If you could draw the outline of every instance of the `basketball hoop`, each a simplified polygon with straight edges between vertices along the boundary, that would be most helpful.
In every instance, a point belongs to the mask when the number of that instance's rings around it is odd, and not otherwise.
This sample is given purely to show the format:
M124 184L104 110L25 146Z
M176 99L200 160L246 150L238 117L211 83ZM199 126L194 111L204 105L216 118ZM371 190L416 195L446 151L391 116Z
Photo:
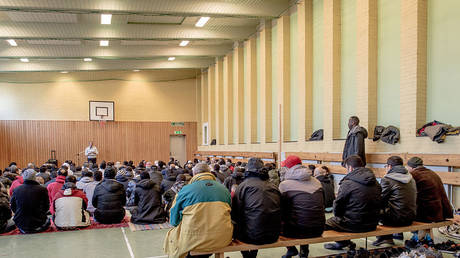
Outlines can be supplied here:
M106 120L104 118L107 116L101 115L99 117L99 123L100 127L105 127Z

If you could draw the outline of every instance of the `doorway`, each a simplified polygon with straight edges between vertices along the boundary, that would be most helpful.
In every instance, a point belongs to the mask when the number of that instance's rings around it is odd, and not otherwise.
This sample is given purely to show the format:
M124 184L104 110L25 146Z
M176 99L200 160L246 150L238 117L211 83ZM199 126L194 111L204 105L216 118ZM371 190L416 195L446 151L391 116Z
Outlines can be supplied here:
M185 164L187 156L186 149L186 136L184 135L170 135L170 157L173 157L180 162L181 165Z

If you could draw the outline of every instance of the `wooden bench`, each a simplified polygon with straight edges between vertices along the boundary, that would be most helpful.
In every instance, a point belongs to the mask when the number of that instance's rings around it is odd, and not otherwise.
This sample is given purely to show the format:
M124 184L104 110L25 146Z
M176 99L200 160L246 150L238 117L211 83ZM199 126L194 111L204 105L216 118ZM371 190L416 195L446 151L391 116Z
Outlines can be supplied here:
M263 249L282 247L312 244L331 242L338 241L372 237L420 230L429 230L454 224L452 219L447 221L432 223L428 223L414 222L411 226L399 227L378 226L376 230L374 231L362 233L354 233L331 231L325 231L321 237L304 239L295 239L283 237L280 237L278 241L272 244L256 245L248 244L235 240L228 246L224 248L207 252L191 252L191 255L215 254L215 258L224 258L224 253L228 252L243 251Z
M366 160L368 164L386 164L387 159L391 156L400 156L406 164L411 157L417 156L423 159L425 165L430 166L435 166L448 167L452 172L455 167L460 167L460 154L421 154L399 153L368 153L366 156ZM312 164L314 165L323 164L327 166L333 174L346 174L346 169L339 165L335 165L325 164L325 162L342 162L342 153L322 153L300 152L286 152L284 156L294 155L298 156L303 160L309 160L317 163L305 163L305 165ZM449 185L460 185L460 173L439 171L435 171L440 177L443 183ZM384 168L370 168L375 172L376 177L382 178L386 173Z
M194 153L195 158L202 160L206 160L207 157L214 158L224 158L225 160L230 159L235 163L239 161L242 162L248 162L249 158L254 157L260 158L266 163L277 163L277 157L276 153L270 152L246 152L224 151L198 151Z

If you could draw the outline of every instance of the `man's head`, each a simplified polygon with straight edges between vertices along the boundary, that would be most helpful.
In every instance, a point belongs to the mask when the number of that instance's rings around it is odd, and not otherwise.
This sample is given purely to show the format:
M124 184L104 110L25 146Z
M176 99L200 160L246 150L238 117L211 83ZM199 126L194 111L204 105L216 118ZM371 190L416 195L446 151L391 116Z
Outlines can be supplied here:
M359 125L360 121L358 117L356 116L351 116L349 119L348 125L349 129L351 129L356 126Z
M89 141L89 147L92 147L93 145L93 141Z
M74 183L74 185L77 181L76 177L72 175L70 175L66 177L65 182L66 183L71 182L69 183Z
M186 181L186 176L183 174L179 174L176 179L176 182Z
M359 168L364 166L364 164L360 156L356 155L350 155L344 162L345 168L346 168L348 173L352 172L354 169Z
M97 181L98 182L102 180L102 172L100 171L95 171L94 174L94 181Z
M86 168L83 172L82 170L82 177L93 177L93 173L92 172L87 170Z
M105 169L104 174L104 178L110 179L114 179L116 175L116 171L111 167L109 167Z
M33 169L26 169L26 170L22 172L22 176L24 180L36 180L36 171Z
M65 178L68 174L67 169L63 168L60 168L58 171L58 175L61 176L65 176Z
M203 163L199 163L193 167L192 172L193 170L193 175L196 175L202 173L206 173L211 171L209 166L207 164Z
M397 156L392 156L387 159L386 167L385 165L385 167L387 172L393 168L393 167L398 166L402 166L403 164L403 159L401 157Z
M150 179L150 176L148 172L144 171L140 173L140 179L142 180L146 179Z
M423 161L421 158L417 157L413 157L408 160L406 168L407 168L409 172L411 172L417 168L419 167L423 167L424 166Z

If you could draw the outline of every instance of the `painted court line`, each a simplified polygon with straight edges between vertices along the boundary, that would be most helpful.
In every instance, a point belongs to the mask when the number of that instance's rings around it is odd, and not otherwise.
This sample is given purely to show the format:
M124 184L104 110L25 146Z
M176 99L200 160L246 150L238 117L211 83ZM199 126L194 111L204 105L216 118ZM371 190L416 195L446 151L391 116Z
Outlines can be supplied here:
M127 246L128 250L130 254L131 258L135 258L135 257L130 244L126 235L125 231L123 227L121 227L122 232Z

